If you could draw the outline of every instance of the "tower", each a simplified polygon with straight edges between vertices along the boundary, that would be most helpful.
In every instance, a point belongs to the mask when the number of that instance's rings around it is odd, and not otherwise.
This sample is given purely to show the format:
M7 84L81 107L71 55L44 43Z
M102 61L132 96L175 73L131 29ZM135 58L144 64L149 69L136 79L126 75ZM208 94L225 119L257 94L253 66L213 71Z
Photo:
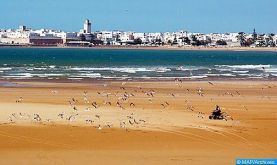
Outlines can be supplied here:
M19 29L21 32L26 31L26 26L22 25L23 26L19 26Z
M84 33L91 33L91 22L87 19L86 18L84 25Z
M257 36L256 29L254 28L253 32L252 36L253 34L253 39L256 40L257 38Z

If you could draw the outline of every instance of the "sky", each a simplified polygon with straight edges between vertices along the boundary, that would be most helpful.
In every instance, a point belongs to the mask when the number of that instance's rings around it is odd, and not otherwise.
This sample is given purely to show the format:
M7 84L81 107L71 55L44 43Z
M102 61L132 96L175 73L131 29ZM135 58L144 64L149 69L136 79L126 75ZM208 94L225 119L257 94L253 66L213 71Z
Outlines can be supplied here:
M186 30L186 31L207 33L216 32L220 33L229 32L252 32L254 27L258 33L277 33L277 0L0 0L0 29L16 28L20 25L25 25L34 29L45 28L59 29L70 32L74 31L78 31L82 28L85 18L91 19L93 31L106 30L118 30L142 32L160 32Z

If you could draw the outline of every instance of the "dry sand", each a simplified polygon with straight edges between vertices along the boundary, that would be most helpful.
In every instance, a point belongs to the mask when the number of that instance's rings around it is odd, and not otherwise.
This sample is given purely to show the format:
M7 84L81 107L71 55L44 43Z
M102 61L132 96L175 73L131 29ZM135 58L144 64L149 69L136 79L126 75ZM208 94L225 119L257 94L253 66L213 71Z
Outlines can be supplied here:
M126 164L235 164L235 158L264 158L277 157L277 82L272 81L216 81L211 84L205 81L195 82L118 82L66 83L42 82L24 82L20 81L19 86L11 87L0 87L0 164ZM207 118L216 105L220 105L223 111L229 114L229 120L213 121ZM34 114L39 114L41 121L34 120ZM91 103L96 102L96 109ZM69 101L73 104L70 107ZM74 105L77 110L73 110Z

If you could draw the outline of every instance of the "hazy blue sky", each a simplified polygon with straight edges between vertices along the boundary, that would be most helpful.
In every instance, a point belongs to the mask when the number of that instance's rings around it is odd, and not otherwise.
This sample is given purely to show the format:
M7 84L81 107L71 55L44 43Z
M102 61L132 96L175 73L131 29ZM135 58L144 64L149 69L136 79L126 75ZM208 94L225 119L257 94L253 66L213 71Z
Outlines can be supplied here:
M160 31L167 31L186 30L196 32L233 32L242 31L251 32L254 27L260 32L272 32L277 33L277 0L0 0L0 28L14 28L20 25L26 25L30 27L37 28L45 27L50 28L61 29L67 31L79 31L85 18L89 18L93 23L93 31L98 30L125 30L149 32Z

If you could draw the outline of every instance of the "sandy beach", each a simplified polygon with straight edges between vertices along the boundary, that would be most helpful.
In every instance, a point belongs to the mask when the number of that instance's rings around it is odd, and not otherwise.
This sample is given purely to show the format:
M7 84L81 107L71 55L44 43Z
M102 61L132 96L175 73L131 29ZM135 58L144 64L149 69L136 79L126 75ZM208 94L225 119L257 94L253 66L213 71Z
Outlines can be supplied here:
M125 82L121 81L65 83L45 82L32 81L28 82L12 80L13 82L1 82L0 93L0 165L13 164L83 164L89 162L95 164L195 164L234 164L236 158L245 158L254 157L268 158L277 156L276 130L277 122L277 81L198 81L176 82L172 81L158 82L153 81L149 82L139 81ZM228 120L209 120L208 116L217 104L228 114Z

